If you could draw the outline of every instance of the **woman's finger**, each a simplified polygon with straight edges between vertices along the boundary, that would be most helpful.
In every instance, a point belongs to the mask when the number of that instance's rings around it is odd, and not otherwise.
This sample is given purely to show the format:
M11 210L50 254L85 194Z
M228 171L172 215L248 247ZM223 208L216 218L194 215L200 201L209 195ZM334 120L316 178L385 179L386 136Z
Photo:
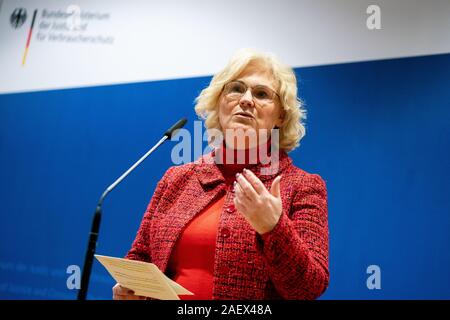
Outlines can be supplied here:
M261 194L264 192L267 192L267 190L265 186L262 182L251 170L245 169L243 170L243 174L247 180L252 186L256 193Z
M244 193L240 187L238 183L237 182L235 189L235 195L234 199L239 202L239 203L245 207L248 207L252 202Z
M249 201L251 200L245 192L240 184L236 181L234 183L234 190L235 196L239 196L240 197L242 201L249 200Z
M281 176L281 175L277 177L276 177L272 183L270 190L270 192L274 197L279 198L280 198L281 194L280 188Z
M116 284L113 288L113 293L120 295L129 294L134 294L134 291L119 284Z
M244 217L247 211L247 208L245 204L237 197L236 196L233 200L233 202L237 210L238 211L244 214Z
M258 193L257 192L252 185L245 177L243 174L239 174L239 172L236 176L236 180L239 186L247 197L252 200L256 199L258 197Z

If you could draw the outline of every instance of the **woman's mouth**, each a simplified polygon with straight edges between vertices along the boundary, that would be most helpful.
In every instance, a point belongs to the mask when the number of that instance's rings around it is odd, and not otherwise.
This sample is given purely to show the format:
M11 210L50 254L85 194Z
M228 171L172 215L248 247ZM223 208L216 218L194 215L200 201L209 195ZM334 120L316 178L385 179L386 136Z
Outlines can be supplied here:
M243 118L250 119L254 119L253 115L252 115L248 113L243 112L239 112L233 115Z

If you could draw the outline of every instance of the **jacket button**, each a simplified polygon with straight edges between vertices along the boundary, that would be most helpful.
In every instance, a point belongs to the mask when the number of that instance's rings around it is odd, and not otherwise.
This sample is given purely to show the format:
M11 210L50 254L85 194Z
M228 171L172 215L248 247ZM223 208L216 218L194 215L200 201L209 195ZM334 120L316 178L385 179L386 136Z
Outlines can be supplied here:
M221 231L221 236L224 238L228 238L230 235L230 230L227 228L223 228Z
M235 211L235 207L232 203L231 205L228 205L225 210L225 211L229 213L233 213Z

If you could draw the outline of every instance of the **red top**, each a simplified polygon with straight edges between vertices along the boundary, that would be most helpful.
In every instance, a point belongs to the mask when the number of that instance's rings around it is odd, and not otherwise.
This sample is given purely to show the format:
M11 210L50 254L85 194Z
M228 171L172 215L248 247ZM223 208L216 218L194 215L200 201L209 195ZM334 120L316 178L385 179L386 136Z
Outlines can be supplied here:
M225 199L225 194L220 199L212 203L201 213L191 221L180 236L174 249L168 266L169 272L173 274L172 279L193 293L195 295L179 295L181 300L212 300L214 260L217 233L220 215Z

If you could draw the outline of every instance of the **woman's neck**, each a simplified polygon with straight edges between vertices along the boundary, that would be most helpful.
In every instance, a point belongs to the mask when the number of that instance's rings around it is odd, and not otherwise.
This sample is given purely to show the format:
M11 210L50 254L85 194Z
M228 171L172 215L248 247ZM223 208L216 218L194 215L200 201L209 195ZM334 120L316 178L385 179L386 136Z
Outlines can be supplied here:
M261 145L247 149L239 149L229 148L224 141L221 146L216 150L215 161L227 182L231 182L234 181L236 173L241 172L245 168L251 168L264 161L261 161L270 158L271 144L270 138L268 141Z

